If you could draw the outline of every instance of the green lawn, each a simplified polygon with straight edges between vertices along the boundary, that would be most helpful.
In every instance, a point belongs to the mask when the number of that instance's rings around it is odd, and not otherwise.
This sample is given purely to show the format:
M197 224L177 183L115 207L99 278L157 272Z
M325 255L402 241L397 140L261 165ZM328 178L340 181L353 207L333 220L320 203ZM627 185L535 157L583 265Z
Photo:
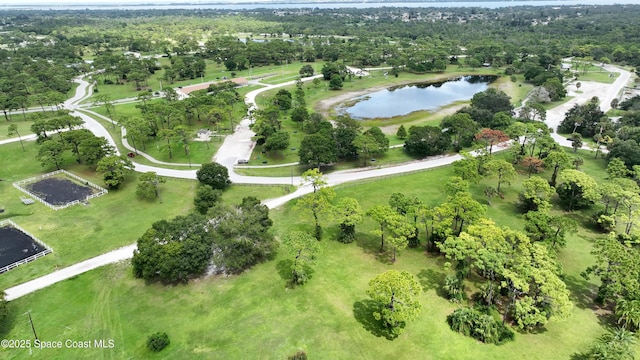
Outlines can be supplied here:
M589 250L596 235L583 228L568 237L567 248L559 252L575 307L569 319L548 324L543 332L535 334L516 334L516 341L500 346L486 345L450 331L444 318L459 306L449 302L440 295L440 287L445 275L442 258L425 254L421 248L400 251L396 264L389 264L389 254L378 254L379 239L368 233L376 227L370 219L357 227L357 240L351 244L341 244L333 240L338 227L326 219L322 219L326 232L311 280L305 286L292 289L285 286L289 259L282 250L274 260L259 265L239 276L223 277L214 276L193 281L187 285L167 286L135 279L127 262L98 269L9 303L12 316L2 332L3 338L32 339L31 330L23 315L29 309L39 336L43 340L79 340L114 339L114 349L51 349L33 352L32 358L65 359L71 355L77 358L144 358L153 356L145 347L146 336L158 331L166 331L172 344L153 358L234 359L283 359L302 348L315 359L510 359L521 358L524 352L529 359L567 359L577 352L585 351L611 320L605 311L595 312L591 299L596 289L597 283L584 281L578 274L593 262ZM422 311L416 320L408 324L404 334L392 341L378 336L379 326L372 317L365 293L368 281L374 276L391 268L408 271L418 277L425 290L421 296ZM417 196L433 206L444 200L443 186L452 174L450 166L412 174L341 186L336 189L338 197L355 196L364 209L386 202L391 193L397 191ZM505 189L505 199L495 199L487 214L499 224L522 230L522 221L514 207L520 186L516 182ZM271 212L277 237L296 229L308 230L312 228L310 216L304 217L294 205L295 201ZM604 162L585 156L585 169L598 179L604 178ZM18 359L27 356L28 350L5 350L4 359ZM480 191L490 180L471 188L477 200L487 203Z
M64 267L122 246L132 244L153 222L184 214L192 210L192 198L197 184L195 180L188 180L167 178L167 183L160 185L160 200L150 201L139 199L135 194L138 174L129 174L121 189L110 192L106 195L90 200L88 206L79 205L55 211L37 202L29 206L23 205L19 198L26 195L13 187L13 182L55 170L55 167L42 168L35 159L38 147L35 142L25 143L26 152L22 151L18 142L0 146L0 205L4 205L5 212L0 215L0 220L11 219L53 248L54 252L29 264L23 265L5 274L0 275L0 289L15 285L33 278L47 274L57 268ZM223 194L223 201L236 204L245 196L255 196L262 200L284 195L293 189L282 186L230 186ZM84 166L78 164L68 155L64 168L96 184L103 186L102 176Z
M223 136L213 136L208 143L193 140L189 142L189 157L186 153L182 144L174 140L171 147L172 155L170 158L168 152L163 146L165 145L164 141L154 138L149 139L144 145L138 145L138 150L146 153L159 161L182 164L186 164L190 162L195 165L210 162L213 157L223 142ZM141 117L140 110L135 107L135 104L122 104L115 106L116 117L121 117L125 116L134 117ZM120 143L120 131L111 124L97 117L93 117L97 120L104 124L114 138ZM209 128L206 124L196 122L190 125L193 138L195 138L197 130L203 128ZM91 109L91 110L102 115L106 116L107 114L103 106ZM223 128L222 135L229 134L228 129ZM129 152L123 148L121 151ZM133 145L130 140L129 145ZM140 156L136 161L141 158Z
M592 81L610 84L614 82L617 78L619 74L617 73L613 73L602 70L600 71L592 71L585 73L581 73L578 77L577 81Z
M21 114L18 118L15 114L12 121L8 121L0 120L0 140L5 140L5 139L18 137L18 135L14 135L8 136L8 129L11 124L17 125L17 129L19 134L23 137L26 135L33 134L30 128L34 121L29 120L25 121L23 120Z
M222 65L218 65L212 60L206 59L206 68L204 78L189 79L178 81L171 83L162 79L166 70L162 69L157 71L149 77L145 89L149 89L155 92L163 88L170 87L177 88L183 86L198 84L210 81L224 81L224 77L229 78L244 78L248 79L265 78L264 82L274 84L294 80L299 77L299 69L307 63L297 62L285 65L275 65L256 67L240 71L229 71ZM98 92L88 99L83 103L92 103L98 95L108 95L112 100L135 97L139 94L141 90L137 90L133 83L115 84L106 85L99 81L98 88ZM317 62L315 63L310 63L318 73L321 70L323 62ZM162 66L169 64L169 59L163 58L159 60Z
M235 168L236 173L249 176L265 176L280 177L293 175L298 176L308 169L306 166L294 165L292 166L283 167L245 168L241 166ZM372 156L376 161L369 161L368 166L380 166L396 164L415 160L415 158L407 154L403 148L393 148L388 150L385 154ZM360 168L364 168L363 160L348 161L340 162L332 166L322 169L326 172L331 172L336 170L340 170ZM250 165L258 165L260 159L250 161ZM297 162L297 154L295 158L291 157L291 162ZM260 156L264 160L264 153ZM272 158L268 157L270 163Z

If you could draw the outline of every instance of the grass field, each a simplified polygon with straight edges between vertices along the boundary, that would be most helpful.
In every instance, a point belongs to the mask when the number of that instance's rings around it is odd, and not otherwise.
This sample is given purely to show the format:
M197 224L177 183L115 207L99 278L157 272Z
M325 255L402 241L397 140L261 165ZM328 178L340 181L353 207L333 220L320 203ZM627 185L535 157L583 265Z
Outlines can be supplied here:
M53 359L79 358L110 359L118 358L209 359L283 359L302 348L312 359L514 359L524 357L543 360L567 359L577 352L585 351L596 337L605 332L612 320L607 311L595 309L591 300L598 284L583 280L578 274L594 261L589 253L596 235L584 228L567 238L567 248L559 253L575 306L569 319L548 324L544 330L536 334L516 334L516 341L500 346L486 345L450 331L444 318L459 306L442 298L441 287L445 275L442 258L425 254L421 248L400 251L396 264L390 265L389 254L378 254L379 239L369 233L376 226L368 219L357 227L357 240L349 245L333 241L338 226L322 218L325 234L311 280L305 286L291 289L285 285L290 259L281 251L275 259L259 265L239 276L202 278L185 285L167 286L134 279L127 262L98 269L63 282L10 303L11 317L0 333L6 339L32 339L31 329L23 314L30 309L40 339L56 341L75 340L114 339L114 349L50 349L32 352L31 358ZM380 329L371 315L370 304L365 293L369 279L390 268L410 271L418 277L424 290L420 298L422 311L416 320L408 324L404 333L392 342L380 336ZM391 193L397 191L416 196L432 205L444 201L443 185L452 174L450 167L341 186L336 189L338 197L355 196L364 209L386 202ZM505 199L495 199L486 214L500 224L521 230L523 223L514 205L520 188L519 181L504 189ZM311 218L304 218L291 202L272 212L275 235L280 236L293 229L312 230ZM159 354L153 355L145 348L146 336L158 331L166 331L172 343ZM581 154L585 159L584 169L599 181L606 176L603 161ZM27 349L4 351L3 358L20 359L30 354ZM471 188L477 200L486 204L480 190L492 180L488 180ZM569 215L581 221L583 214L576 212Z
M581 73L578 77L577 81L592 81L610 84L614 82L617 78L619 74L617 73L611 73L606 71L600 70L602 71L592 71L585 73Z
M298 61L285 65L278 65L255 67L240 71L228 71L223 65L219 65L213 61L207 59L205 74L202 78L191 79L187 79L170 83L162 79L166 70L162 69L157 71L148 78L146 88L156 92L162 88L171 87L176 88L189 85L199 84L203 82L216 81L224 81L223 77L232 78L240 78L253 79L264 78L264 82L274 84L293 80L299 77L299 71L302 66L306 64ZM140 91L132 83L105 85L99 82L98 88L98 92L88 99L83 103L92 103L98 95L108 95L111 100L136 97ZM323 62L310 63L318 73L322 67ZM162 66L169 64L169 59L163 58L158 60Z
M245 168L241 166L235 168L236 173L249 176L267 176L276 177L289 176L292 174L296 176L300 175L309 168L306 166L294 165L292 166L283 167ZM385 154L374 156L375 161L369 161L367 166L376 167L401 163L415 160L415 158L407 154L403 148L393 148L388 150ZM340 170L360 168L364 168L363 160L348 161L340 162L332 166L323 169L323 171L328 172ZM256 163L260 160L252 162ZM295 161L298 159L291 159Z
M22 204L20 197L26 195L12 186L13 182L55 170L55 168L42 168L35 159L38 147L35 142L25 143L26 152L21 151L19 143L7 144L0 147L0 205L4 205L5 212L0 215L0 220L11 219L53 248L54 252L29 264L23 265L0 276L0 289L6 288L50 272L57 268L64 267L122 246L132 244L153 222L188 213L192 208L192 198L197 184L195 180L167 179L167 183L160 186L160 198L155 201L140 200L135 194L138 174L130 174L121 188L106 195L90 200L88 206L80 205L57 211L50 209L39 203L28 206ZM262 200L283 195L292 190L282 186L232 186L223 193L223 202L237 203L245 196L255 196ZM78 165L69 155L64 168L96 184L104 186L102 176L84 166Z
M14 135L8 136L8 129L11 124L15 124L20 135L20 136L24 137L26 135L32 134L30 128L33 123L34 122L29 120L25 121L21 117L14 116L12 121L8 121L0 120L0 140L5 140L5 139L18 137L18 135Z

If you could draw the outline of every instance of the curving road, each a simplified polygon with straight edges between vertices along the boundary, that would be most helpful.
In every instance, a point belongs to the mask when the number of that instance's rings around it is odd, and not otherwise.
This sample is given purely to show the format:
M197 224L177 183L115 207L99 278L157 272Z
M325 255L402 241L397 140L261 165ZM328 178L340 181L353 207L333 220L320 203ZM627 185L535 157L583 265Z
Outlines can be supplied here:
M251 139L254 135L248 127L250 119L246 118L240 124L233 135L227 137L214 159L228 168L231 180L236 183L261 184L283 184L300 183L300 177L254 177L237 175L232 169L239 158L249 158L254 145ZM6 290L7 300L12 300L95 268L131 258L137 245L133 244L81 262ZM593 96L597 96L602 100L601 107L603 111L609 110L611 100L617 96L630 79L630 72L608 65L607 70L621 73L613 84L606 84L583 82L581 89L582 92L568 102L548 111L546 123L555 130L564 117L565 112L574 105L588 102ZM358 169L339 171L326 175L327 181L330 186L352 181L384 176L388 176L422 170L447 165L461 158L460 155L430 157L426 159L389 167ZM80 77L74 80L79 83L75 96L65 102L64 106L85 121L85 127L98 136L104 136L117 149L115 141L101 124L86 114L76 111L78 103L91 95L91 86ZM135 171L145 172L154 171L162 176L195 179L195 170L175 170L135 163ZM303 184L295 192L278 198L263 201L270 208L275 208L293 199L309 193L313 190L308 184ZM294 84L295 80L284 84L270 85L247 94L246 101L251 109L255 109L255 97L263 91ZM554 133L554 137L562 146L571 146L570 142Z

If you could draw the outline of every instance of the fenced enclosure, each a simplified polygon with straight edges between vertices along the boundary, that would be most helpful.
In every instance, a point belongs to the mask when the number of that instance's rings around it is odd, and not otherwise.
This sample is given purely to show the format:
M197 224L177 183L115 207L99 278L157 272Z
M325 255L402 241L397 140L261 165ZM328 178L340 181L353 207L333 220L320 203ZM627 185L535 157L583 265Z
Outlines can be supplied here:
M0 222L0 274L12 269L18 266L35 260L52 252L51 248L34 236L10 220L4 220Z
M65 170L59 170L13 183L14 187L25 193L34 199L42 203L53 210L58 210L82 203L86 202L91 199L108 193L108 190L101 187Z

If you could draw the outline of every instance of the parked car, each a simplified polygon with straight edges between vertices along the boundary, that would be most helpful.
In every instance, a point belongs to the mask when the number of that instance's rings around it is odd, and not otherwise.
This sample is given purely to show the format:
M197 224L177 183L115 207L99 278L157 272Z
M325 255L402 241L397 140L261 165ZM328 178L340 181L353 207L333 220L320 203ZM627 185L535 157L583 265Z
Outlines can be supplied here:
M246 159L238 159L237 162L237 164L248 164L248 160Z

